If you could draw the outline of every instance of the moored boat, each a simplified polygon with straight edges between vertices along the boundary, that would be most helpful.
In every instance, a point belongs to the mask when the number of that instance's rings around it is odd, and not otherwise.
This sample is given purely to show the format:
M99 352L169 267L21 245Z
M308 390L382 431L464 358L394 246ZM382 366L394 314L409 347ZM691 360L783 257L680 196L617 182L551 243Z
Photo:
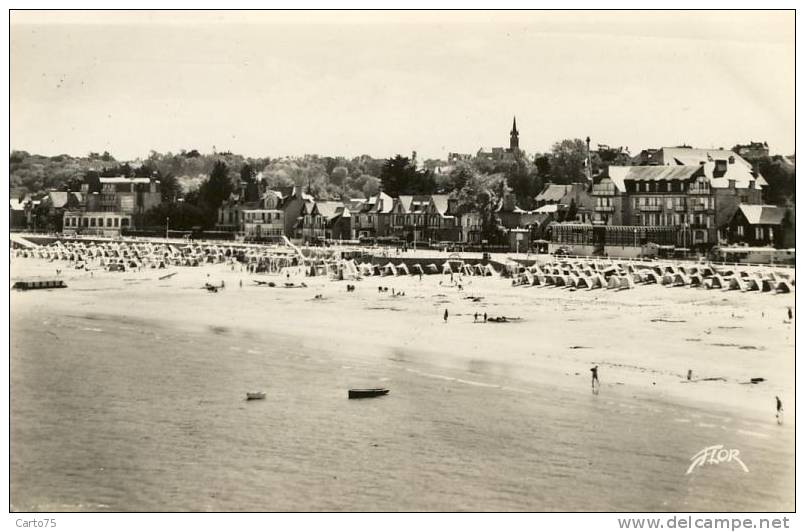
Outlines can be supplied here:
M348 393L349 399L365 398L374 397L385 395L389 393L389 390L385 388L370 388L366 389L350 389Z
M265 399L267 393L263 392L247 392L247 400L261 400Z

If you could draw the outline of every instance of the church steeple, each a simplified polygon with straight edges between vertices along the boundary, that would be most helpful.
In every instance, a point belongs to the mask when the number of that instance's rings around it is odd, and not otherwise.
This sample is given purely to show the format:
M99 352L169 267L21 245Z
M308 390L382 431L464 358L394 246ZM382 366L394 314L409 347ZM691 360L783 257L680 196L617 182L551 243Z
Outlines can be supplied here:
M513 117L513 122L512 129L510 133L510 151L514 152L519 150L519 133L517 129L516 122L516 117L517 116Z

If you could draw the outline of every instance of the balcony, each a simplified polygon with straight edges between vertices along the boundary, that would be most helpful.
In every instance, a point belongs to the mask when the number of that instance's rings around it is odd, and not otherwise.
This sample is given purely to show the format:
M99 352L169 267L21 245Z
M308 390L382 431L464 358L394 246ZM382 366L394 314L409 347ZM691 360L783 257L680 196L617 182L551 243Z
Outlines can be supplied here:
M608 184L610 185L593 185L592 190L592 196L615 196L616 192L614 185Z
M676 212L683 213L687 211L687 206L685 205L674 205L674 211Z
M709 195L711 191L712 190L708 187L690 187L688 190L688 194L697 195Z
M661 212L662 210L662 205L638 205L637 207L636 205L636 210L644 212Z
M698 204L693 204L691 210L694 212L698 212L696 213L710 211L712 210L708 205Z
M699 223L692 223L687 226L692 230L699 230L703 229L706 230L710 228L705 224Z
M600 212L609 213L614 212L615 208L614 206L595 206L594 208L595 212Z

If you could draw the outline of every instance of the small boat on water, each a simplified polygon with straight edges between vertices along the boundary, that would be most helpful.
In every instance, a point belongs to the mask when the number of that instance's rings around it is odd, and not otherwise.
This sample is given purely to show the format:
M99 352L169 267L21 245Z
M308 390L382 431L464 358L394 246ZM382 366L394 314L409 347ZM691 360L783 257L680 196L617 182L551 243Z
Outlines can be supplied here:
M247 400L262 400L266 398L266 393L264 392L247 392L246 396Z
M353 399L375 397L385 395L389 393L389 390L385 388L370 388L366 389L350 389L348 394L349 399Z

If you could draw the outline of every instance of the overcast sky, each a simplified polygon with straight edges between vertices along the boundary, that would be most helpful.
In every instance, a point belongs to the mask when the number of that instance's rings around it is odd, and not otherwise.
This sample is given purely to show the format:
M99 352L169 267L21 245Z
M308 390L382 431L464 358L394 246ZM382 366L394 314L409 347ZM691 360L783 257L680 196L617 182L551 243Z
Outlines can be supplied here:
M685 143L698 147L727 147L752 140L767 140L774 154L794 152L794 12L563 12L295 13L261 12L13 13L11 19L11 147L48 155L109 151L120 160L146 156L151 149L163 152L187 149L230 151L256 157L306 154L388 156L417 150L421 157L444 158L450 151L473 153L481 147L506 146L513 114L517 116L521 148L533 153L547 151L557 139L591 136L593 142L639 149Z

